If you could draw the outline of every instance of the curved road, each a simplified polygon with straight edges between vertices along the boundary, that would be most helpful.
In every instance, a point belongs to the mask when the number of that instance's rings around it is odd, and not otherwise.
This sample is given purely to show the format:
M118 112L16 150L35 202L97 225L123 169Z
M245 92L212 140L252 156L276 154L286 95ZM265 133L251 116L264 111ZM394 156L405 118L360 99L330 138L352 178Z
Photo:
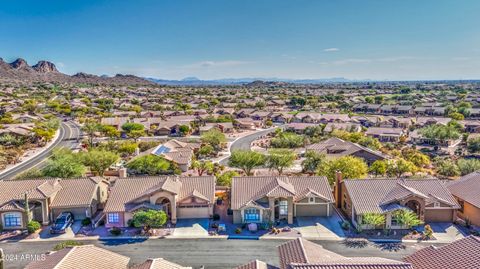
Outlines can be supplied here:
M277 126L269 129L259 131L240 138L239 138L232 143L229 149L230 153L235 150L249 150L251 147L251 143L258 138L262 136L272 132L277 128L281 128L283 126ZM219 163L223 165L227 165L228 163L229 158L222 159Z
M45 150L39 154L34 157L23 162L19 163L13 168L5 172L0 172L0 180L4 180L13 179L18 175L30 169L35 167L40 168L44 166L48 158L56 147L65 147L73 149L73 148L77 147L79 143L77 141L81 136L81 131L78 125L71 121L62 122L60 128L60 133L56 140Z

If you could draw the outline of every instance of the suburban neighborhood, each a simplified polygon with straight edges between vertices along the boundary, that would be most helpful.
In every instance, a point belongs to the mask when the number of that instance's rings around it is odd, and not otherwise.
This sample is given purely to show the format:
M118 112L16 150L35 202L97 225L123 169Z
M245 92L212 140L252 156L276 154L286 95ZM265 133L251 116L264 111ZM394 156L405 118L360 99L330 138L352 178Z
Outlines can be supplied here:
M397 1L228 0L134 1L43 1L21 0L0 3L0 241L0 269L424 269L480 269L480 32L479 1L469 0L456 3L447 0Z

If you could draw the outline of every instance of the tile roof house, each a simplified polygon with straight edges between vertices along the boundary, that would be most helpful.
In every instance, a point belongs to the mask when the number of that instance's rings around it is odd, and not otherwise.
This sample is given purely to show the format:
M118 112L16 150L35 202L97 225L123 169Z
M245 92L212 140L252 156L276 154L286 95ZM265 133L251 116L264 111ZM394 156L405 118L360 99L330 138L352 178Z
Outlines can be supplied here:
M354 123L334 123L330 122L328 123L327 123L324 129L324 132L328 132L329 133L335 130L342 130L350 132L359 132L361 131L361 127L360 124Z
M421 249L408 256L403 259L404 261L412 264L414 269L437 269L441 268L462 269L469 269L480 268L480 237L470 236L465 238L455 241L447 245L439 247L431 246Z
M298 239L292 240L279 246L278 248L280 259L280 269L413 269L412 265L406 262L397 261L378 257L345 257L325 249L322 246L301 238Z
M400 210L410 210L414 212L418 215L419 219L425 222L453 222L456 218L456 212L460 207L455 199L447 188L446 184L442 181L436 178L426 179L399 179L395 178L385 179L379 179L343 180L339 172L336 179L335 196L337 205L351 220L354 225L358 227L360 224L363 229L371 229L379 227L371 227L362 223L362 215L369 213L377 213L385 215L385 220L384 228L391 229L398 229L407 228L399 224L393 216L395 211Z
M246 264L241 265L235 268L236 269L277 269L279 268L261 261L257 260L253 260Z
M30 263L24 268L29 269L74 269L78 268L89 269L96 269L100 268L105 269L127 269L130 258L92 245L83 245L81 246L67 247L61 250L46 254L45 258Z
M330 186L326 177L318 177L316 176L310 177L263 176L261 177L235 177L232 179L231 198L231 208L233 211L233 223L263 223L282 219L286 219L289 224L293 224L293 218L303 216L330 216L332 213L334 200Z
M398 142L400 141L400 137L404 135L403 129L401 128L387 128L373 127L369 127L365 133L366 135L377 139L382 142Z
M296 114L294 118L295 122L314 123L318 123L337 122L348 122L350 119L348 115L346 114L326 114L314 112L298 112L300 113Z
M362 146L358 144L347 141L334 137L332 137L324 141L307 146L307 150L312 150L319 153L324 154L328 158L337 158L345 156L354 156L363 159L366 163L370 164L377 160L382 160L388 157L382 153Z
M130 269L192 269L192 267L185 267L172 262L166 260L162 258L155 258L153 259L147 259L144 263L132 266Z
M160 156L169 161L174 163L178 166L180 170L184 172L188 171L191 164L192 159L194 155L194 152L200 148L200 143L188 143L179 141L175 139L172 139L149 150L137 156L138 157L142 156L145 154L153 154L157 156Z
M480 172L477 171L470 174L464 176L458 180L449 183L447 187L451 193L457 200L461 208L457 211L457 216L465 220L467 219L474 225L480 226Z
M30 211L30 218L39 222L45 225L52 221L61 213L65 211L72 212L75 219L80 220L87 217L91 217L96 213L98 208L103 206L107 199L108 183L98 178L80 178L67 180L53 179L41 179L6 181L0 181L0 211L1 223L4 229L22 229L26 227L25 195L27 195Z
M172 223L176 223L176 219L189 218L209 218L213 213L213 208L215 189L215 178L211 176L197 177L181 177L159 176L153 176L149 177L140 177L118 178L111 189L110 196L105 207L104 211L107 215L106 227L128 227L128 222L136 211L148 209L161 210L165 211Z
M117 129L117 130L121 130L122 125L130 121L128 117L106 117L101 119L101 124L104 125L111 126Z

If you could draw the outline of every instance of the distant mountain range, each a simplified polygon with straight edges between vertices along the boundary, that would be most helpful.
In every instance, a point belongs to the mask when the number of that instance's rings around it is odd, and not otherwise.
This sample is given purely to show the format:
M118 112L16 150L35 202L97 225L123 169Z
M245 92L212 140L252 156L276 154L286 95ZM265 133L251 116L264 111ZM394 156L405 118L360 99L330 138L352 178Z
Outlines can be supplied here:
M104 85L153 85L154 83L146 79L131 75L126 75L118 74L112 77L95 75L83 73L78 73L72 76L59 72L53 63L46 61L39 61L36 65L31 66L23 59L20 58L10 63L5 62L1 57L0 59L0 80L7 81L36 82L46 82L69 83L80 83Z
M259 81L272 82L280 82L298 84L312 84L335 83L339 83L358 82L358 81L346 79L341 77L339 78L315 79L292 79L270 78L230 78L210 80L201 80L195 77L189 77L179 80L171 80L151 78L146 78L147 80L163 85L188 85L192 86L209 85L236 85L247 84ZM364 81L369 81L367 80L361 80Z

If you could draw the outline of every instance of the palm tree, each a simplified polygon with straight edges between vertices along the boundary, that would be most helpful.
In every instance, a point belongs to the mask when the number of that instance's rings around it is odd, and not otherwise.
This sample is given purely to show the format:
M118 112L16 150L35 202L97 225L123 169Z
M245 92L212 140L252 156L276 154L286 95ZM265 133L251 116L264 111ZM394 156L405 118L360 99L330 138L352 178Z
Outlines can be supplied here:
M419 225L423 223L418 217L416 213L410 210L404 209L402 209L394 212L393 217L399 225L406 226L409 228Z

